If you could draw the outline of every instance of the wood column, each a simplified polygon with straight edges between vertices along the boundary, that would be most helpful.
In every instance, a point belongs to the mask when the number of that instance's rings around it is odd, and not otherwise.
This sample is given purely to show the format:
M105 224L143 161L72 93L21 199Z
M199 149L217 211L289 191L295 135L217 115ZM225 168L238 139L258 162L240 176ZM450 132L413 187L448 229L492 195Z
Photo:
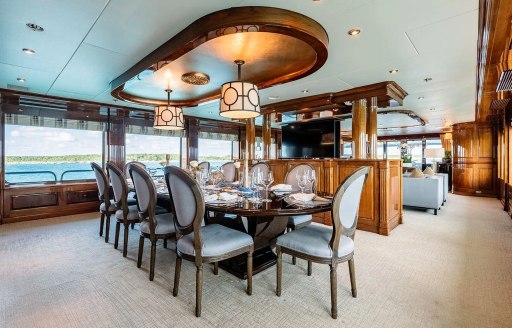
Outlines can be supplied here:
M366 99L361 99L353 102L352 109L352 128L353 150L353 159L366 159L366 116Z
M250 119L246 119L246 146L245 148L247 156L248 159L251 160L255 158L255 120L256 119L252 118Z
M263 145L263 159L267 160L270 159L271 143L271 114L264 114L263 117L262 133Z
M125 135L125 127L124 120L122 112L118 112L118 116L110 115L110 109L109 111L109 115L107 131L107 139L108 153L107 160L114 163L119 169L123 170L125 164L126 158Z
M198 145L199 125L199 121L196 119L189 119L188 121L187 119L188 125L188 133L187 138L188 142L187 153L188 162L196 160L197 162L198 158Z
M367 124L366 128L368 136L369 146L368 159L377 159L377 128L378 124L377 109L377 98L373 96L370 100L370 107L368 111L367 120Z

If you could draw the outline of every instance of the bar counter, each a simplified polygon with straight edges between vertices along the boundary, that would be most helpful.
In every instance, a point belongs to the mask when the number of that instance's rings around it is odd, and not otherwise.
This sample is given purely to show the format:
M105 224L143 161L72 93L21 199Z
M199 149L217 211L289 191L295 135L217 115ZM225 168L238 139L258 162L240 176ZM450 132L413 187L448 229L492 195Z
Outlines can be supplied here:
M359 216L357 228L361 230L372 232L387 236L396 227L402 223L402 160L379 160L331 159L280 159L266 161L270 166L274 175L274 184L283 183L286 174L293 166L304 163L310 164L315 168L318 182L318 191L334 194L340 183L351 173L360 167L367 166L371 167L368 179L363 190L359 211ZM314 220L328 225L332 225L330 212L315 215Z

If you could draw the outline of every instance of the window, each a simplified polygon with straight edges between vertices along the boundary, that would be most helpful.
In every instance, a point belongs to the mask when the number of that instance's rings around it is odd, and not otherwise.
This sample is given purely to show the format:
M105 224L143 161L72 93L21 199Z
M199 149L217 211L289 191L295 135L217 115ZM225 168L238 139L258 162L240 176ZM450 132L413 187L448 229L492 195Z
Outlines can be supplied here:
M155 135L133 134L127 133L125 142L126 144L126 162L137 161L144 163L149 171L156 176L163 176L163 172L162 170L168 161L169 165L180 166L180 137L163 136Z
M94 180L95 177L90 165L92 161L102 163L103 123L51 118L34 116L6 114L5 131L5 178L6 184L28 183L46 183L76 180Z
M351 158L353 153L352 152L352 142L343 142L343 149L342 158Z
M384 142L377 142L377 159L384 159Z
M401 159L401 155L400 142L398 141L388 141L387 144L387 159Z
M200 138L198 141L198 150L199 154L198 158L199 162L206 161L210 162L210 166L212 170L219 169L221 165L233 159L233 141L227 140L204 139Z

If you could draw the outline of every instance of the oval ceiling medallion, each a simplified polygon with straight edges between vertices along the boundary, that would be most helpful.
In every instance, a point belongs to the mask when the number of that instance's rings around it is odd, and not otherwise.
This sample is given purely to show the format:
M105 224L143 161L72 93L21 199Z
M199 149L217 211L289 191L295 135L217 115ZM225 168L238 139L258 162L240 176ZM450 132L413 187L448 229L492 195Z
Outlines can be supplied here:
M326 30L316 21L299 13L277 8L252 6L230 8L209 14L196 20L157 49L148 49L149 54L139 62L111 82L111 95L117 99L145 105L167 105L167 100L162 97L161 90L167 85L173 85L173 98L170 105L187 107L196 106L200 103L220 98L220 89L223 84L234 80L236 76L231 66L234 60L242 58L245 62L243 80L251 83L262 89L299 79L309 75L321 68L328 58L328 36ZM149 67L154 68L154 73L141 77L140 73Z

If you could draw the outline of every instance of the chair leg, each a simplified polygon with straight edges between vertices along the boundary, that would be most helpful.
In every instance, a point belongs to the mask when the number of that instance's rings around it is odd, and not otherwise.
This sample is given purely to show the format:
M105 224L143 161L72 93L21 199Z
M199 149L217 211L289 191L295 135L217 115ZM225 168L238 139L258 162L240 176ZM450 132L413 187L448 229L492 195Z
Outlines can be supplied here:
M292 256L292 264L295 265L296 265L296 257L294 256ZM294 228L289 228L289 232L291 232L295 230Z
M350 277L351 285L352 296L355 298L357 297L357 293L356 282L355 273L354 260L353 258L348 261Z
M277 296L281 296L281 290L282 270L282 255L280 247L276 247L277 257L277 271L276 280L277 278L276 294Z
M106 214L106 220L105 237L105 243L108 243L109 239L110 222L110 214Z
M152 240L151 243L151 247L150 266L150 275L149 280L152 281L153 281L154 277L154 272L156 256L156 240Z
M195 313L197 318L201 316L201 311L202 291L202 281L203 283L202 270L203 270L202 265L198 265L200 266L197 266L196 275L196 308Z
M173 296L176 297L178 295L179 287L180 274L181 268L182 258L178 256L176 258L175 270L174 285L173 292Z
M253 264L253 252L251 251L250 250L247 254L247 293L248 295L252 295L252 279L253 274L252 270ZM219 264L217 263L216 263L217 265Z
M135 224L135 222L132 222L131 224L131 228L133 231Z
M330 265L330 274L331 294L331 315L333 319L337 319L337 265Z
M214 275L218 275L218 270L219 266L218 262L214 262L214 269L213 271Z
M141 266L143 252L144 246L144 239L146 239L142 236L140 236L139 241L139 249L138 253L137 268L140 268Z
M103 236L103 230L104 224L105 214L103 213L101 213L100 221L100 225L99 236Z
M166 248L167 248L168 244L167 246L167 239L164 239L163 243L163 247Z
M311 276L312 274L312 261L308 261L308 267L307 272L308 276Z
M124 242L123 249L123 257L126 257L127 255L128 240L129 230L129 224L126 224L124 227L124 237L123 244Z
M118 249L119 234L120 230L120 222L116 222L115 232L114 249Z

